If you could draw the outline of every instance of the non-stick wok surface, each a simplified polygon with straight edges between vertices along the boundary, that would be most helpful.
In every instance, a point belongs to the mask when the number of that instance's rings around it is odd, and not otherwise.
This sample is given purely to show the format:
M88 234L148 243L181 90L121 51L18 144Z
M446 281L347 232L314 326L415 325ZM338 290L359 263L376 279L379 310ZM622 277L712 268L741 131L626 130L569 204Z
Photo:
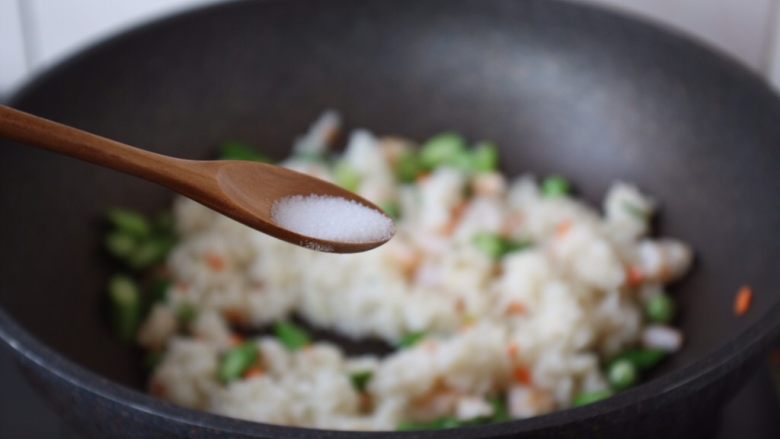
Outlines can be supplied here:
M660 233L687 240L697 252L696 270L674 289L682 310L680 324L686 335L685 349L668 362L658 378L598 407L544 417L511 431L533 430L539 425L576 422L611 411L627 417L639 401L697 384L684 392L695 392L712 382L690 383L714 370L733 379L710 398L731 394L743 368L777 331L778 319L759 321L778 301L780 246L780 103L763 82L737 64L698 45L645 24L592 8L551 1L424 1L388 2L356 1L273 1L229 3L154 23L103 43L51 70L23 88L10 102L20 109L148 149L187 158L211 158L221 141L241 138L277 158L286 156L292 139L326 108L340 109L349 125L421 139L446 129L497 141L506 173L559 173L570 178L582 196L597 203L610 183L620 179L634 182L661 202ZM0 197L3 250L0 254L0 305L16 323L57 353L40 353L38 343L25 347L45 364L61 355L78 365L79 383L97 374L138 390L144 385L137 351L117 343L108 329L103 286L112 268L101 251L101 214L108 206L126 206L151 211L168 205L173 194L148 183L52 154L6 143L0 146ZM734 293L745 282L756 290L752 311L738 319L732 311ZM154 409L175 410L134 393L119 393ZM14 339L21 332L14 326L4 337ZM102 383L111 395L120 386Z

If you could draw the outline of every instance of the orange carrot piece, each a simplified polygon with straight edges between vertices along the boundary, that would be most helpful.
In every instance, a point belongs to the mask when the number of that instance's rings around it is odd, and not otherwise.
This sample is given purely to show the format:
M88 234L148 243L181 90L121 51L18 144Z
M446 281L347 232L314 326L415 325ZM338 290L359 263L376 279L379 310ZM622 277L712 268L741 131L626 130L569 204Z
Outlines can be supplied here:
M443 226L442 230L442 234L446 236L450 236L454 233L461 221L465 213L468 206L468 202L462 202L451 209L451 217L448 223Z
M626 281L628 286L633 288L638 286L642 284L645 280L645 276L643 272L636 266L627 266L626 273Z
M425 172L425 173L418 175L416 179L416 183L422 183L430 179L431 175L431 172Z
M513 373L514 380L518 382L525 385L532 385L532 378L531 371L526 367L520 366L515 369Z
M507 308L507 313L511 315L518 316L526 314L527 311L525 307L522 303L518 302L511 302Z
M233 308L225 309L222 314L227 321L232 324L238 326L247 326L247 318L241 310Z
M571 220L564 220L563 222L559 223L556 227L556 229L555 234L557 238L562 238L568 234L573 226L573 224Z
M738 316L742 316L746 314L749 310L751 306L753 297L753 292L750 286L744 285L746 286L741 287L737 294L735 298L734 307L735 314Z
M780 348L776 348L771 355L771 361L774 366L780 366Z
M517 358L519 354L519 346L515 343L510 343L507 349L507 355L512 359L517 359Z
M264 371L261 367L257 366L252 366L244 373L243 378L246 379L262 376L265 372Z
M152 395L159 397L163 397L166 395L167 391L165 387L162 383L160 383L157 381L152 381L151 385L149 390Z
M221 256L211 253L207 253L205 256L205 260L207 264L213 271L217 272L221 272L225 267L225 260Z
M506 217L501 227L501 233L503 236L507 236L511 235L515 228L519 227L522 223L524 218L522 214L518 213L513 213Z
M231 334L229 341L230 346L234 347L239 345L243 343L244 342L244 338L240 335L236 334Z
M458 297L454 305L455 311L460 314L464 313L466 309L466 305L465 301L462 297Z

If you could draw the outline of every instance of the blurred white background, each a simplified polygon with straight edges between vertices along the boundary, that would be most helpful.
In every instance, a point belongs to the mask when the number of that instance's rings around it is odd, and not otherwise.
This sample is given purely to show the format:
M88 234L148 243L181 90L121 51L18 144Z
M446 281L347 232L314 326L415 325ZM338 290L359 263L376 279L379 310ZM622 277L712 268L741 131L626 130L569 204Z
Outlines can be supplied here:
M7 93L32 73L49 65L90 43L148 20L183 9L224 0L0 0L0 96ZM647 17L693 35L730 54L763 75L780 90L780 0L569 0L574 1L599 3Z

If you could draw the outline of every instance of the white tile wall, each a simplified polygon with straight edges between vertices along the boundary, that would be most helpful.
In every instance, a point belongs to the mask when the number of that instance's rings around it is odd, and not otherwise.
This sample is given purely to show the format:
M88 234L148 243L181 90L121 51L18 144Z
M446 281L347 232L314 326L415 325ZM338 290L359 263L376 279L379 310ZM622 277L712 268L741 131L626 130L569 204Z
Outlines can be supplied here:
M776 0L775 7L770 15L773 19L775 31L771 33L770 40L766 52L772 55L768 57L768 66L767 73L770 80L775 86L776 89L780 89L780 0Z
M128 0L118 1L96 0L16 0L24 3L29 10L29 24L32 28L31 61L34 66L46 65L59 59L88 43L157 17L165 15L183 8L194 7L216 0Z
M659 22L690 34L728 53L757 70L764 70L767 66L766 51L773 21L769 18L776 0L579 0L584 2L600 3L612 8L629 12Z
M89 43L142 22L177 10L223 0L130 0L118 1L96 0L0 0L0 95L14 87L29 74L54 62ZM780 0L574 0L584 2L594 2L649 18L693 35L726 52L765 75L780 89Z
M2 95L4 89L17 82L27 73L28 68L25 56L18 0L0 0L0 95Z

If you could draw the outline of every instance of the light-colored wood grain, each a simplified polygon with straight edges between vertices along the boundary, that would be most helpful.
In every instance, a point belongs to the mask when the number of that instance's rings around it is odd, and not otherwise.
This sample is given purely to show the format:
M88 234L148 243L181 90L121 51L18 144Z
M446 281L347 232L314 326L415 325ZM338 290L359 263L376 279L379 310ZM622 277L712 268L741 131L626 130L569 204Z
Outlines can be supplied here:
M340 253L361 252L378 246L390 239L370 242L351 242L329 241L301 235L281 227L272 220L271 210L275 201L290 196L312 194L345 198L371 208L384 215L381 209L353 193L335 185L295 171L268 164L240 161L199 161L178 159L150 152L35 116L4 106L0 106L0 137L49 150L142 178L167 187L251 227L283 240L312 249Z

